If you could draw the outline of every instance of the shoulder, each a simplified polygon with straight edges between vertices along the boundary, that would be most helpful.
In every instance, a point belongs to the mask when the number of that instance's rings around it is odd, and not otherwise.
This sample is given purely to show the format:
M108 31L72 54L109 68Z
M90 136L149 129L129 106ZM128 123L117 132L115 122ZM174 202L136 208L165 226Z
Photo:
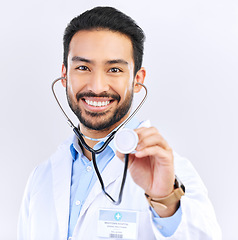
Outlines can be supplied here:
M62 159L65 155L69 155L70 153L70 147L73 141L74 137L74 135L72 135L58 146L55 152L46 160L41 163L36 167L35 172L42 172L47 171L50 167L50 166L54 160L60 158Z
M72 143L74 136L70 136L69 138L59 145L56 151L46 160L41 163L35 167L30 176L28 180L28 186L31 188L35 187L33 186L48 181L52 178L52 168L59 163L68 160L66 159L71 159L70 146Z

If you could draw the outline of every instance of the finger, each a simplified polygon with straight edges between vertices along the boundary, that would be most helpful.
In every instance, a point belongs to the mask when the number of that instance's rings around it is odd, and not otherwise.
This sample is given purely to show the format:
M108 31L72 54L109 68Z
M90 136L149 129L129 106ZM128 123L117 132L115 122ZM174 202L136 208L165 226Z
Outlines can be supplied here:
M173 162L173 156L172 149L169 150L169 151L162 148L158 146L153 146L145 148L144 149L135 153L135 157L140 158L151 156L159 158L161 164L168 165L172 164Z
M146 147L156 145L160 146L165 149L170 149L170 147L167 142L161 135L156 128L152 127L150 128L144 128L136 129L135 131L138 135L139 140L137 150L140 150Z
M149 133L154 133L152 132L157 133L159 133L158 129L155 127L141 127L133 130L135 131L139 134L142 132L147 131Z
M153 134L155 135L152 135L145 137L141 139L139 139L139 141L138 145L136 149L138 151L143 150L141 149L149 147L154 146L159 146L165 149L165 150L169 150L170 148L168 144L163 138L162 136L158 134Z

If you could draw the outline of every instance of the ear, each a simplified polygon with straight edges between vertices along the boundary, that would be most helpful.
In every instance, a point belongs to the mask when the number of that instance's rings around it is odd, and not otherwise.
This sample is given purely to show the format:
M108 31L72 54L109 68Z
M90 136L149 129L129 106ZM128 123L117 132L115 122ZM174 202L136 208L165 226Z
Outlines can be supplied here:
M146 71L144 67L141 67L139 71L137 72L134 81L135 79L134 84L134 92L136 93L140 92L140 91L142 87L141 85L135 83L142 83L143 85L146 74Z
M65 78L61 80L62 85L65 87L66 87L67 82L66 78L67 76L67 72L66 68L64 64L62 64L61 77L63 77Z

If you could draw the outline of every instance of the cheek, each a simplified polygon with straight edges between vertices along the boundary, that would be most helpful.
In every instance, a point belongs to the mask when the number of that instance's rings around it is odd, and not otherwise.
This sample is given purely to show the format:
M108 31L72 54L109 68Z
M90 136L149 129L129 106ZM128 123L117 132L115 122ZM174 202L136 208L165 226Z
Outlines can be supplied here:
M73 67L71 66L69 66L67 74L67 89L69 93L73 96L75 96L78 91L79 91L80 87L80 81L76 80L78 79L77 76L73 70Z
M132 93L134 80L133 77L133 73L131 76L130 74L129 81L127 78L127 82L126 80L121 88L120 94L121 98L123 101L127 99L125 98L129 97L127 96Z
M128 93L129 95L131 91L131 87L127 86L124 91L123 94L122 96L121 94L121 98L123 102L127 99L128 95Z
M75 97L73 96L75 95L73 90L74 88L70 82L68 80L67 82L67 92L71 97Z
M74 98L78 92L82 90L83 86L82 87L82 82L78 81L77 79L75 80L71 77L69 78L68 76L67 80L68 78L67 83L67 89L68 93L70 93Z

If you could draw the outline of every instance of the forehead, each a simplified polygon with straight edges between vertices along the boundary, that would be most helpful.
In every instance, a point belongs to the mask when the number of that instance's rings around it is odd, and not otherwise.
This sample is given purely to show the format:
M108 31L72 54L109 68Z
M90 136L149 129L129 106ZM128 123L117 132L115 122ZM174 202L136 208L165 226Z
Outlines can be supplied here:
M132 61L133 63L133 47L130 38L125 35L120 33L107 30L83 30L76 33L73 37L70 43L69 51L68 60L71 60L74 56L78 56L98 61L117 59L124 59L129 62Z

